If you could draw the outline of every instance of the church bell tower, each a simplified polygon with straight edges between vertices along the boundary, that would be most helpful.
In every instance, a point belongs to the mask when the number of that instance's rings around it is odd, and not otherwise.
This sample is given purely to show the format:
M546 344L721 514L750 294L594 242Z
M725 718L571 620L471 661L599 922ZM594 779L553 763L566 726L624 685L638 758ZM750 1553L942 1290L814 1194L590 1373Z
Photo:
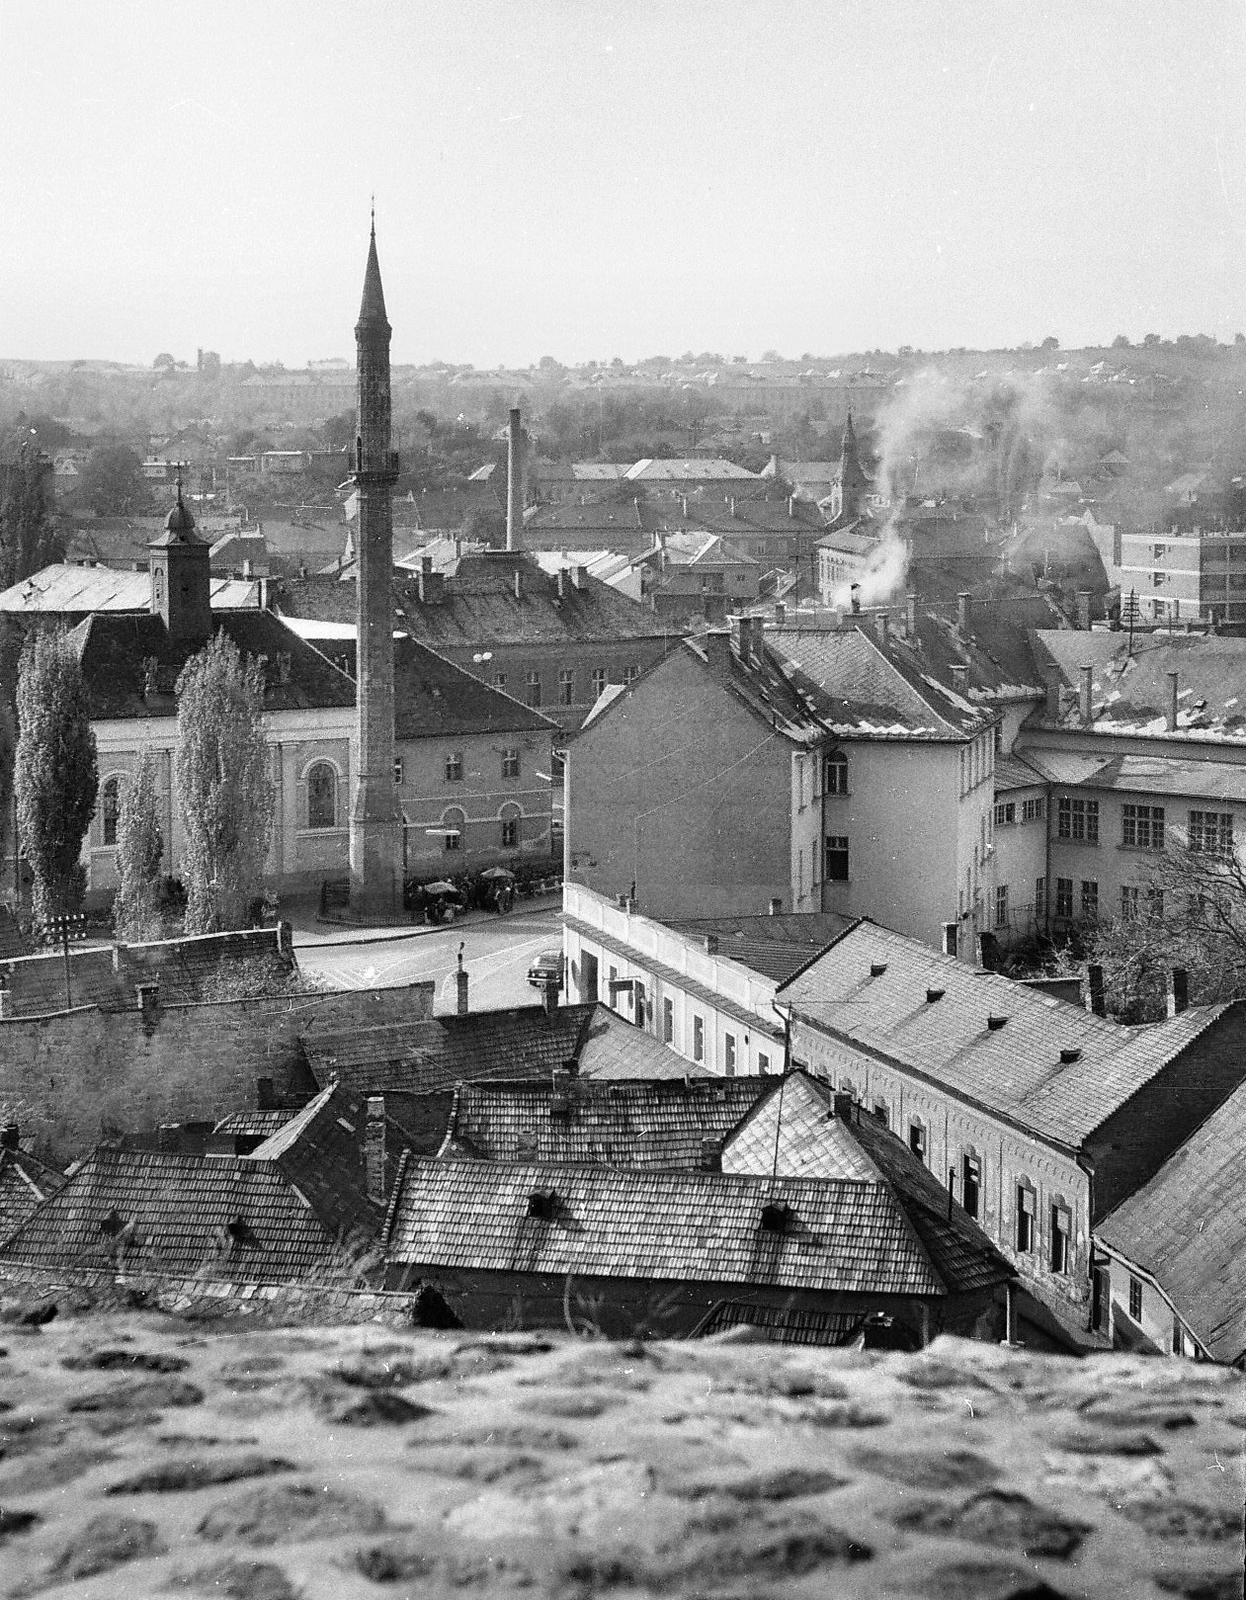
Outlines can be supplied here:
M392 488L398 474L398 456L391 448L390 325L387 321L373 221L359 318L356 325L358 400L357 434L353 475L357 493L357 778L350 822L351 905L364 915L395 912L401 904L402 835L394 778L394 709Z

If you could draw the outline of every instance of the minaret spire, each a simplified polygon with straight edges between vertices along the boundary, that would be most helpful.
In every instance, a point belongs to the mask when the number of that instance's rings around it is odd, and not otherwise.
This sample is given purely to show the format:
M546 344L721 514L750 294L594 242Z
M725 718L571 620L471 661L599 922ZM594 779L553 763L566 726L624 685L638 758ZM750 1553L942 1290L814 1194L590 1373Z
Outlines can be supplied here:
M394 716L392 488L398 474L398 458L391 448L390 326L386 314L377 253L374 209L359 320L356 326L358 385L358 414L354 480L357 491L357 655L356 784L350 823L351 904L364 914L396 911L400 896L401 827L394 781Z

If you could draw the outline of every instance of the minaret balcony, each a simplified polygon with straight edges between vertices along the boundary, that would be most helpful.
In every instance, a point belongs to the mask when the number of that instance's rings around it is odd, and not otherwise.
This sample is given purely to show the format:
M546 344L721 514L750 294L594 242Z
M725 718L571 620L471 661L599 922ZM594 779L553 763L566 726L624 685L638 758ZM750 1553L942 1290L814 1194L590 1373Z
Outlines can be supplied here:
M352 470L355 476L394 478L400 473L400 460L398 451L388 450L366 449L353 452Z

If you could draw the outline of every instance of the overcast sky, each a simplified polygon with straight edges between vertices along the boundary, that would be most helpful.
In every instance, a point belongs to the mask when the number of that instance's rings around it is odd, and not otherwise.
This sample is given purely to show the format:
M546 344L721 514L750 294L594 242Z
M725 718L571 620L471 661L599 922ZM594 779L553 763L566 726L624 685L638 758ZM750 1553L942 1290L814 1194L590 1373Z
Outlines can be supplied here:
M0 0L0 194L0 356L143 360L164 350L193 361L197 346L256 361L351 356L373 189L395 360L520 364L712 350L728 355L1013 344L1054 334L1066 345L1187 332L1230 338L1246 324L1246 0L631 0L303 0L299 3Z

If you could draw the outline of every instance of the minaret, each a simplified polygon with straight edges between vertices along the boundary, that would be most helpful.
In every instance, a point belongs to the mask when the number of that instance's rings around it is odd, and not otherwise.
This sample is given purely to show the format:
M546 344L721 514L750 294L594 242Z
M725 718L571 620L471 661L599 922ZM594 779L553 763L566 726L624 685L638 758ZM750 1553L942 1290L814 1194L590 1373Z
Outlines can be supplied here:
M851 411L847 415L841 445L841 455L838 478L832 490L831 512L834 519L854 520L859 512L863 493L870 481L862 469L859 458Z
M350 822L351 905L365 914L395 911L401 902L401 827L394 783L394 694L392 569L392 487L398 474L398 457L391 449L390 326L387 320L377 254L374 217L357 328L358 413L354 479L358 496L357 529L357 780Z

